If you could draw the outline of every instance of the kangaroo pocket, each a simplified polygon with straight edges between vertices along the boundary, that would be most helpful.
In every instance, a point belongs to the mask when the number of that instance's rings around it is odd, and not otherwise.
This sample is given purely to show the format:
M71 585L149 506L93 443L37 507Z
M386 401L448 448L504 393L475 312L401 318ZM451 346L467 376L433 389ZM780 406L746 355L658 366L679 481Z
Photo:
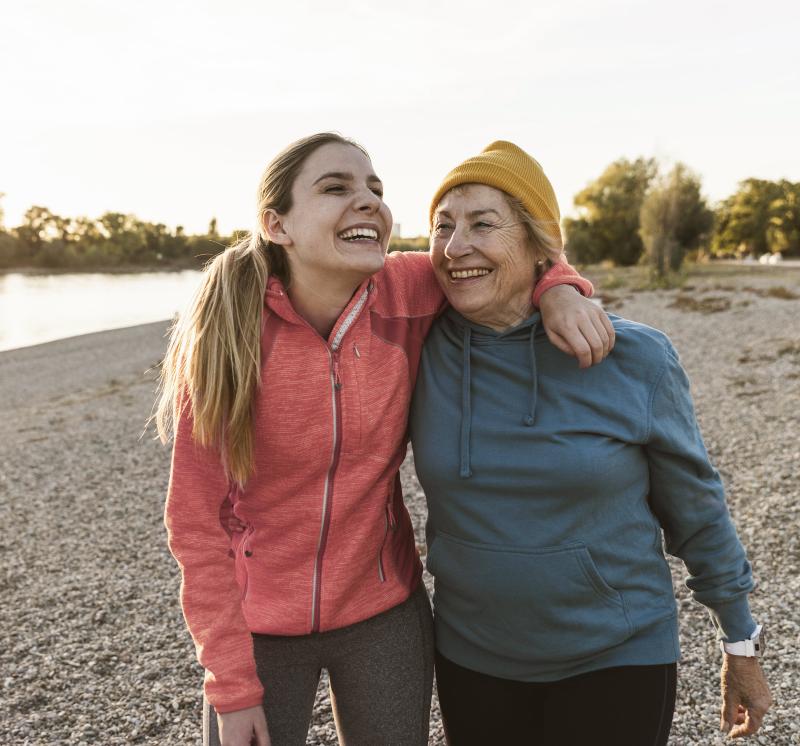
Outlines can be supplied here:
M512 549L471 543L438 531L428 554L428 569L436 580L435 609L441 620L472 644L494 654L518 660L546 663L557 663L589 658L624 641L633 633L621 595L603 580L586 546L578 543L553 547Z

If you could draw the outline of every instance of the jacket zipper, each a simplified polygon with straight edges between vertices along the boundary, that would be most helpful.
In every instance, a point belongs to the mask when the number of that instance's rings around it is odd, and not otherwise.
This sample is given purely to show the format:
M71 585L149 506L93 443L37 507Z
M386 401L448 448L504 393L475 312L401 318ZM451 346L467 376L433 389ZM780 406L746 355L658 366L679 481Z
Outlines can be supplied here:
M367 300L369 292L367 287L353 307L337 332L330 346L325 345L329 355L333 422L333 441L332 454L323 492L322 513L312 584L311 632L320 631L320 600L322 577L322 561L326 546L330 520L330 506L333 490L335 474L339 459L341 440L341 402L340 391L342 384L339 368L339 355L342 339L362 310Z
M390 528L394 532L396 529L396 522L392 508L392 500L393 494L391 490L385 508L384 516L385 528L384 535L378 558L378 569L379 579L382 584L386 580L383 560L383 553L387 540Z

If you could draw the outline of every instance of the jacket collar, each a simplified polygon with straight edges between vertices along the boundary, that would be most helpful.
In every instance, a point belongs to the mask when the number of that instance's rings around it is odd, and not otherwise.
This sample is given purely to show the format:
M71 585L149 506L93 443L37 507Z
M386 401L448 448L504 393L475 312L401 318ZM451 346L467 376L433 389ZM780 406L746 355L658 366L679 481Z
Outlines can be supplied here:
M296 312L292 304L287 291L282 281L277 276L269 276L264 298L264 304L266 310L277 315L287 322L299 325L308 326L308 322ZM377 296L375 278L371 277L364 280L356 290L334 326L334 331L340 326L342 322L356 305L363 294L367 292L367 298L360 311L364 311L373 305Z

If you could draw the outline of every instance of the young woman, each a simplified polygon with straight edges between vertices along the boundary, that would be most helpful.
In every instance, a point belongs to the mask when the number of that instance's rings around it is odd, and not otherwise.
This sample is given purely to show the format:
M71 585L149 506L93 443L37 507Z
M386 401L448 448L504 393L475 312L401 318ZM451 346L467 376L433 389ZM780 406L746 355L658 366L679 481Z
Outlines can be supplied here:
M345 138L325 132L293 143L267 166L258 193L258 226L249 239L225 251L211 262L192 306L175 327L164 364L158 424L163 439L174 429L173 461L165 516L170 548L182 570L181 604L205 674L205 742L227 746L304 743L321 669L328 669L340 742L427 744L433 650L431 615L409 517L399 487L399 468L405 454L407 415L423 340L445 301L426 254L385 255L393 220L365 150ZM549 291L543 310L556 343L580 353L584 364L602 359L613 343L604 314L568 287ZM571 282L591 293L591 286L559 262L540 281L534 303L552 286ZM220 517L228 508L246 530L230 534Z

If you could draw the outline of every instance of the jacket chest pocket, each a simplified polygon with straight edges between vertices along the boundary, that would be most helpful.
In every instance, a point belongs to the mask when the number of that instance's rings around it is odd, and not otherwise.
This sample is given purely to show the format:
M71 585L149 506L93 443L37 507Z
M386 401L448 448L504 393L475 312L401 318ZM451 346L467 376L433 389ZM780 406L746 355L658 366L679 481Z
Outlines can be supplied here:
M353 357L359 404L360 434L359 451L368 455L391 458L404 443L411 395L408 360L403 350L374 336L366 343L361 342L350 345L350 353Z

